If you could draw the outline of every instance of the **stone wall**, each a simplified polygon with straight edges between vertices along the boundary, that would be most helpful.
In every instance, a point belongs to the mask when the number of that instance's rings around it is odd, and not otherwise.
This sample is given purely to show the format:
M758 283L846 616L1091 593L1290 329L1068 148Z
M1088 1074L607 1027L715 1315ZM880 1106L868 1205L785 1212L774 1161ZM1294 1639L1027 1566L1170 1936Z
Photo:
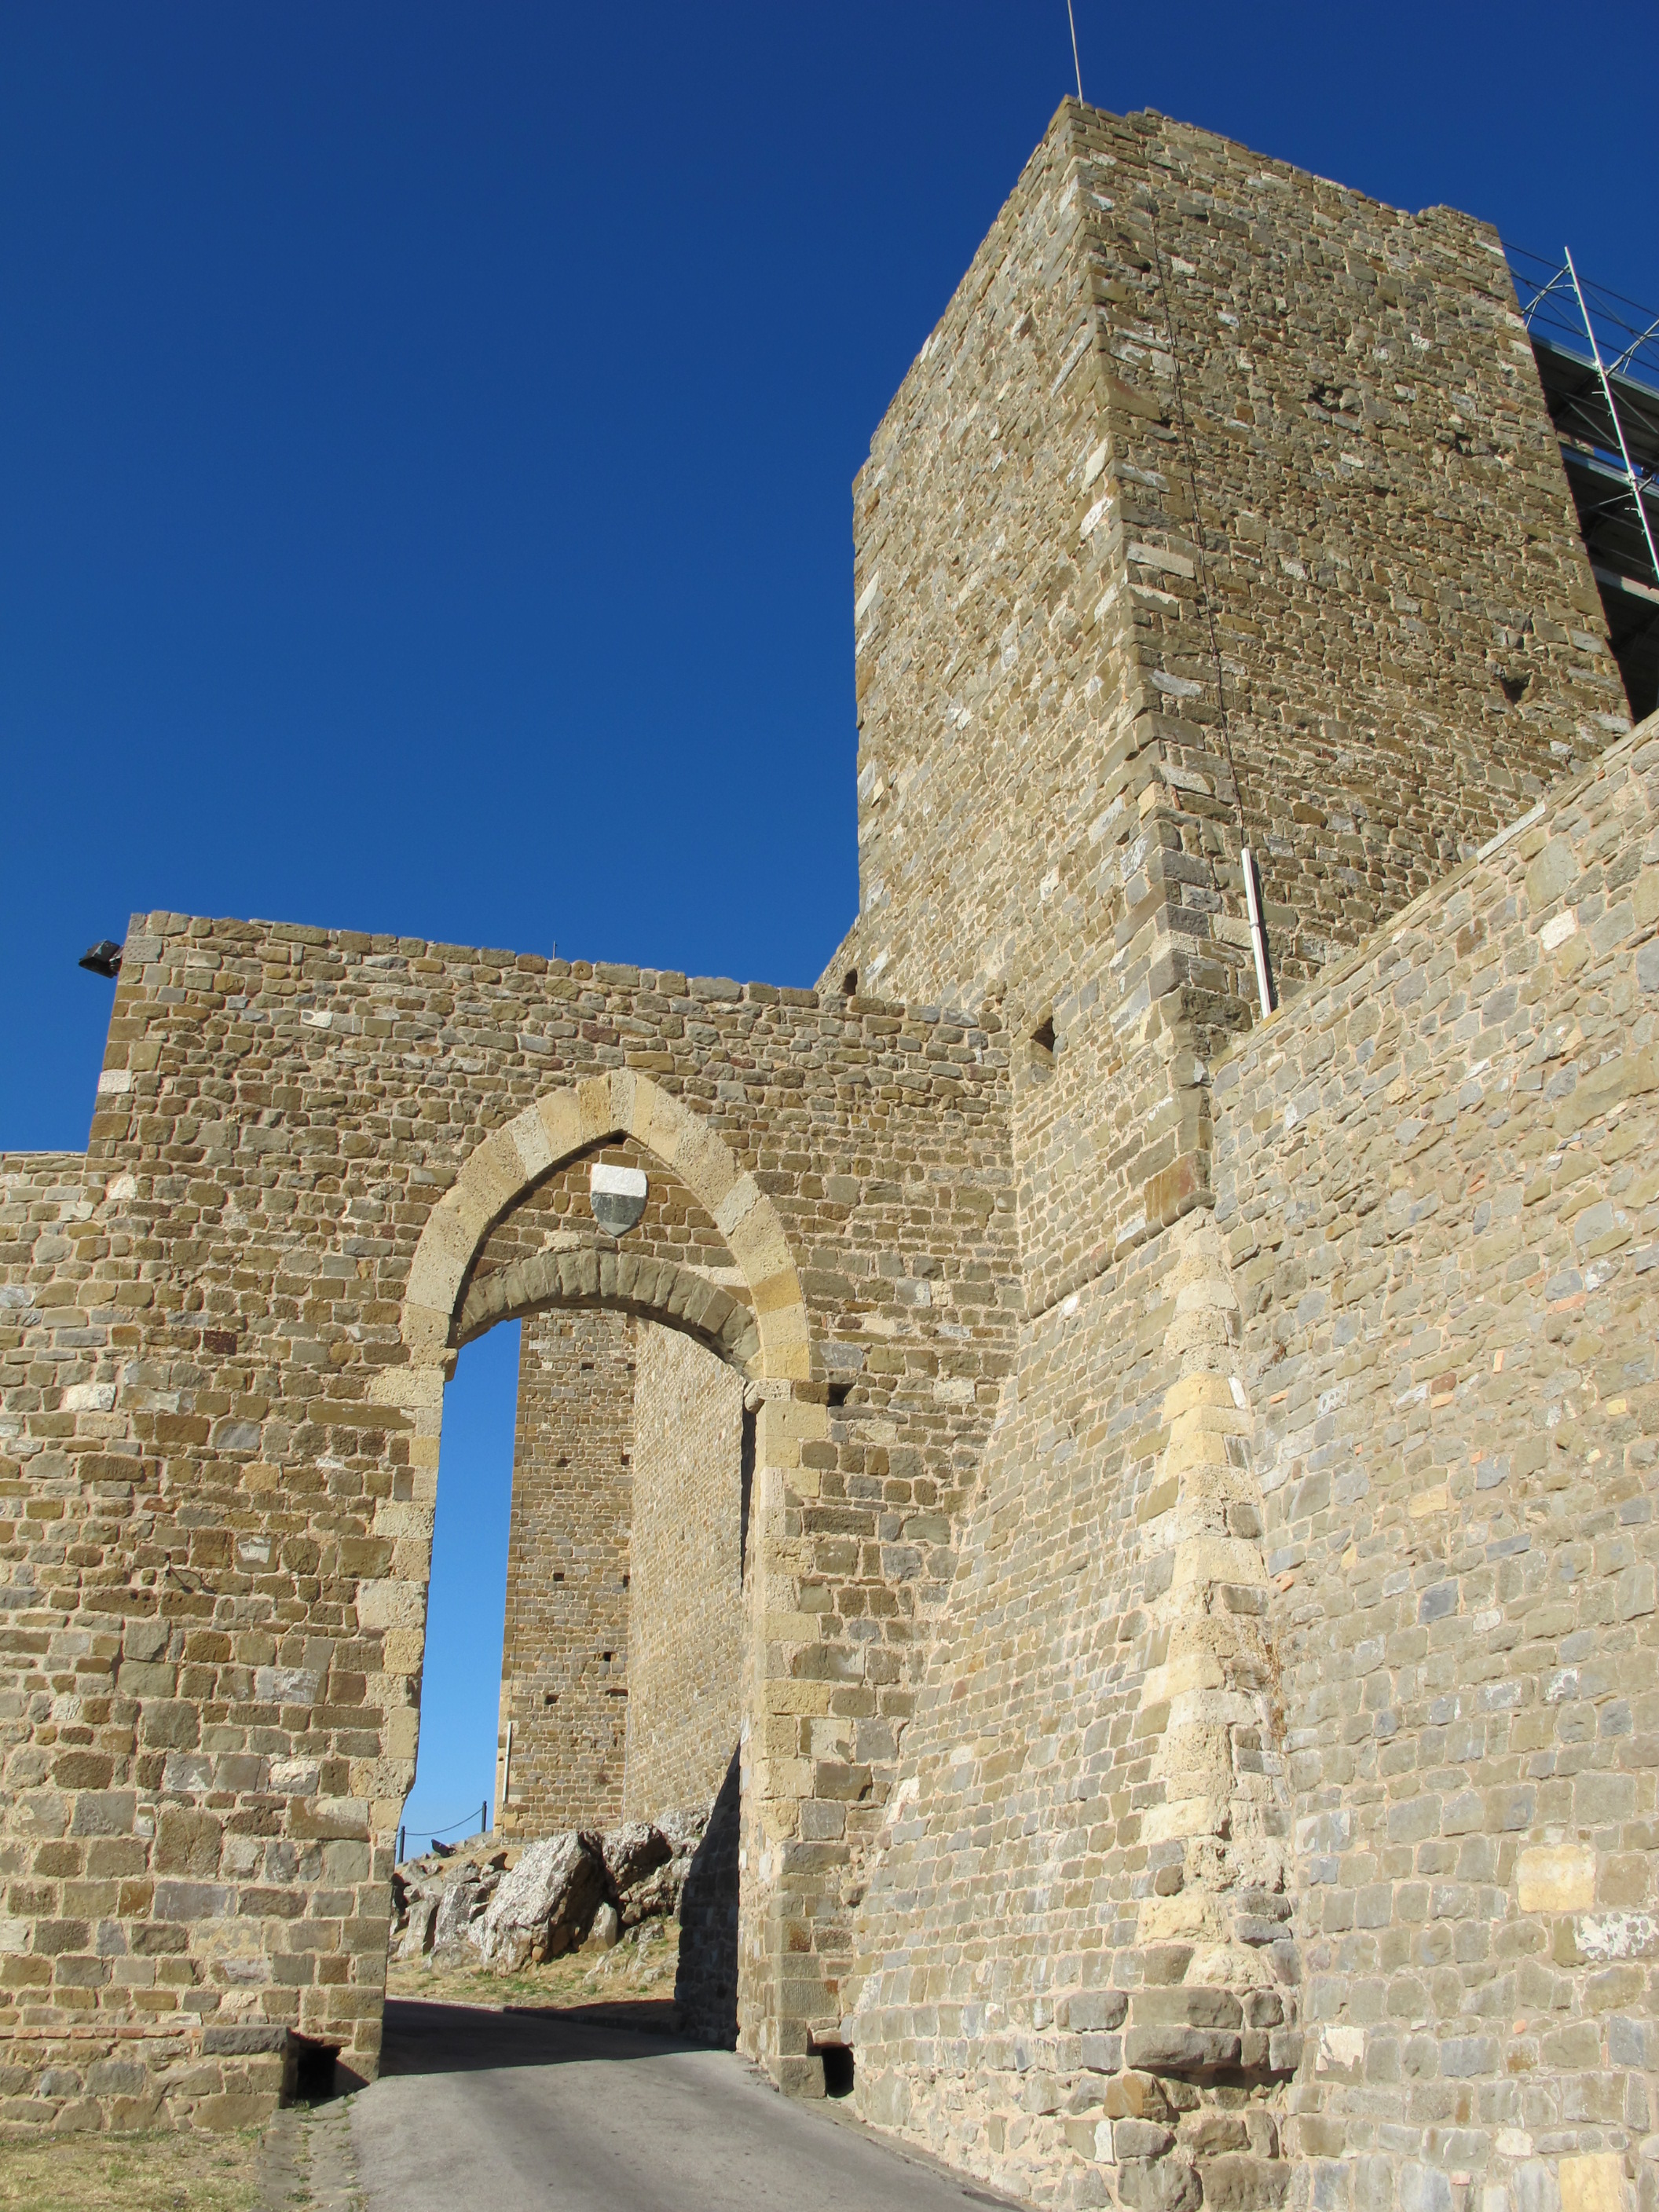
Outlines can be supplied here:
M1002 1044L996 1026L804 993L301 927L150 915L128 933L86 1168L54 1165L7 1226L7 1480L27 1506L0 1538L7 1747L0 1836L11 1888L0 2018L12 2068L1 2119L39 2120L77 2102L122 2112L252 2114L293 2033L337 2047L349 2072L377 2064L395 1820L412 1777L441 1396L483 1247L568 1161L631 1139L697 1199L750 1301L672 1263L621 1249L556 1250L477 1321L600 1304L747 1340L759 1407L744 1668L746 1856L739 1967L746 2045L783 2080L811 2079L809 2039L840 2012L849 1904L886 1788L929 1607L950 1581L953 1523L1009 1364L1018 1289ZM832 1376L888 1428L880 1443L854 1434L828 1400Z
M951 2161L1026 2195L1052 2197L1057 2179L1093 2183L1079 2203L1109 2202L1095 2157L1108 2078L1121 2068L1127 1989L1139 1984L1136 1899L1149 1881L1145 1818L1156 1734L1140 1715L1142 1682L1152 1661L1148 1550L1140 1535L1157 1491L1164 1396L1179 1365L1170 1348L1176 1237L1158 1239L1023 1331L1018 1377L1009 1385L962 1545L962 1561L903 1747L902 1776L887 1809L885 1844L857 1923L860 1972L852 2021L860 2108L878 2125L902 2129Z
M637 1334L625 1817L647 1819L667 1808L706 1806L715 1797L736 1755L740 1722L743 1632L744 1387L740 1376L687 1336L652 1324L640 1324Z
M1296 1825L1297 1919L1305 1959L1310 2057L1295 2091L1297 2144L1320 2204L1446 2203L1484 2184L1520 2205L1617 2203L1626 2175L1653 2174L1659 1749L1655 1265L1659 1242L1659 722L1650 721L1547 806L1247 1041L1218 1073L1217 1207L1244 1302L1243 1377L1253 1399Z
M857 1931L858 2097L866 2115L1041 2203L1271 2205L1285 2197L1342 2209L1444 2203L1480 2185L1518 2205L1618 2202L1651 2142L1655 1793L1655 1355L1659 1130L1659 725L1648 724L1239 1045L1215 1072L1216 1200L1032 1325L993 1439Z
M496 1826L505 1836L534 1838L574 1827L603 1832L623 1817L628 1719L635 1327L629 1317L611 1313L545 1311L526 1318L521 1329L507 1579L501 1710L507 1791L496 1808Z

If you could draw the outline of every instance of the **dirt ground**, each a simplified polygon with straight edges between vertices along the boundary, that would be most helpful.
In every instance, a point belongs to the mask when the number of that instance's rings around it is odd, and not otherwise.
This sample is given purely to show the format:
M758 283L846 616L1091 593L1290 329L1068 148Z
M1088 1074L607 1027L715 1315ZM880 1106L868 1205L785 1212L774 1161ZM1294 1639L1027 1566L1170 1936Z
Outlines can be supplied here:
M499 1976L485 1966L464 1963L475 1954L448 1954L441 1963L392 1961L388 1967L387 1996L504 2008L584 2007L621 2002L636 2013L641 1999L672 2004L678 1963L680 1929L678 1921L655 1919L626 1931L615 1948L608 1951L592 1946L508 1976Z
M256 2203L259 2189L260 2130L223 2135L173 2131L115 2137L95 2134L56 2134L39 2142L0 2144L0 2208L16 2212L247 2212Z

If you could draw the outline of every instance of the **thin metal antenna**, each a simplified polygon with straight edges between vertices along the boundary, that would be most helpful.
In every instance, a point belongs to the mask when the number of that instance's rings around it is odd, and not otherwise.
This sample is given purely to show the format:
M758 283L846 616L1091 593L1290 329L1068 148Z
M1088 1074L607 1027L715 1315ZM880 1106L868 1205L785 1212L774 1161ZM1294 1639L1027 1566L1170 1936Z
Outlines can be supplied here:
M1565 248L1567 265L1618 443L1628 484L1656 578L1659 578L1659 550L1656 548L1639 480L1630 457L1618 410L1617 404L1570 248Z
M1078 88L1078 95L1079 101L1083 101L1083 94L1073 0L1067 0L1067 8Z

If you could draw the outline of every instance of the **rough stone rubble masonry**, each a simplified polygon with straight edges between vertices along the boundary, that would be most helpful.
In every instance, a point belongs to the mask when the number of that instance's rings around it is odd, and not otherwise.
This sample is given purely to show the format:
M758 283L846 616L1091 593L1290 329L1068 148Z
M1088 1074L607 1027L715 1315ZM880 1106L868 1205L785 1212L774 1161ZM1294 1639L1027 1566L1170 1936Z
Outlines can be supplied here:
M495 1826L503 1837L536 1838L573 1828L600 1832L621 1824L628 1711L635 1327L630 1316L599 1311L546 1311L526 1318L521 1333L510 1521Z
M741 1370L754 1349L754 1316L718 1228L683 1184L629 1141L605 1147L594 1158L647 1175L648 1199L625 1240L629 1257L656 1254L685 1274L687 1289L727 1301L706 1315L699 1340L598 1304L533 1315L521 1337L496 1784L495 1826L507 1836L531 1838L571 1827L596 1831L714 1799L736 1756L740 1720L743 1526L749 1417ZM473 1268L461 1332L469 1336L507 1312L534 1308L535 1274L580 1253L597 1302L599 1263L618 1243L598 1226L587 1201L589 1160L549 1176L489 1238Z
M1119 119L1066 102L895 401L854 487L860 914L814 993L269 924L139 916L129 933L88 1153L4 1162L5 2003L7 2123L253 2116L274 2098L290 2031L375 2065L393 1821L412 1769L442 1384L466 1338L518 1314L547 1342L678 1330L734 1373L723 1405L698 1365L658 1373L652 1419L701 1405L711 1498L746 1408L752 1489L735 1585L717 1503L705 1525L734 1598L735 1715L740 1794L739 2039L788 2088L821 2088L824 2047L850 2044L861 2112L1034 2203L1232 2212L1291 2202L1337 2212L1654 2212L1656 1298L1659 1243L1659 725L1632 732L1497 239L1447 210L1407 216L1154 115ZM645 1165L659 1203L620 1239L580 1226L568 1194L597 1157ZM543 1554L526 1539L516 1680L569 1661ZM1256 1009L1240 854L1249 844L1284 1005ZM621 1556L597 1478L589 1547ZM631 1673L652 1631L613 1608Z

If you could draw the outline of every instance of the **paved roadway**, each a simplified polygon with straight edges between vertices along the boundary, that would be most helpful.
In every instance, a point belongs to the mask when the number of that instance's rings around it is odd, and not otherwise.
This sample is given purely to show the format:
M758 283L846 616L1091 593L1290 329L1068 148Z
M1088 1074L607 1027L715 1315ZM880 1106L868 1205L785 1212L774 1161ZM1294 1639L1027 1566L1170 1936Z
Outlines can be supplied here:
M386 2072L352 2101L351 2128L360 2188L370 2212L950 2212L1008 2201L957 2180L868 2135L834 2106L784 2100L738 2057L655 2035L545 2014L502 2014L423 2002L392 2000L386 2006Z

